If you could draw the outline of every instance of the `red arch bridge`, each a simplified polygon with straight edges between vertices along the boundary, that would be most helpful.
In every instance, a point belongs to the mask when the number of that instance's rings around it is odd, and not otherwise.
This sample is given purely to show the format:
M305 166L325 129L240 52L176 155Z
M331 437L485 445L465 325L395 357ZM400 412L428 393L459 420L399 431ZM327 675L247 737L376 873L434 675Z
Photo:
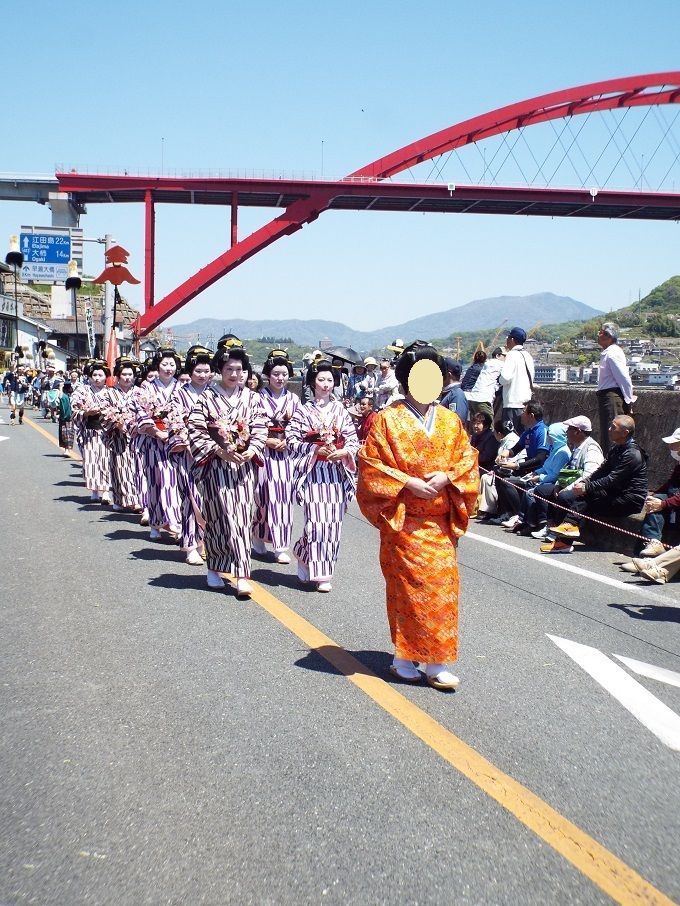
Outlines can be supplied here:
M633 188L615 191L594 180L596 165L613 150L623 162L634 136L627 136L618 124L607 132L604 146L589 164L579 143L580 123L594 115L645 108L647 112L680 102L680 72L666 72L610 80L558 91L504 107L457 124L409 144L337 180L117 176L71 172L56 173L60 192L69 193L74 205L98 203L143 203L145 211L145 248L144 311L132 327L142 337L223 276L283 236L289 236L328 210L509 214L537 216L636 219L677 221L680 217L680 193L650 189L647 175L651 157L656 157L663 141L669 140L674 165L680 158L680 142L672 143L668 121L660 119L661 140L645 165L636 160L640 178L626 162ZM231 247L157 302L154 297L155 205L165 203L231 206ZM394 177L429 161L435 161L428 177L441 175L445 157L493 138L501 139L490 162L483 153L485 183L395 181ZM496 184L501 164L511 157L517 161L516 146L528 128L547 123L553 124L554 140L542 162L530 151L537 175L529 181L524 168L518 165L527 184L511 187ZM242 206L284 208L283 213L242 239L238 237L238 209ZM548 183L550 171L559 171L547 163L557 153L561 163L568 159L581 184L577 189L535 184L537 177Z

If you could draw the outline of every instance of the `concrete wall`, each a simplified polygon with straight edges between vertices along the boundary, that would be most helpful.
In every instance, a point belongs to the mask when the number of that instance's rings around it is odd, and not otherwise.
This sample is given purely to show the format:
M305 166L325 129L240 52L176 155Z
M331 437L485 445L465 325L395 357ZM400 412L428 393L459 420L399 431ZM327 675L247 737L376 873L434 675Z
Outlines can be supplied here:
M680 391L644 390L636 388L637 400L633 407L633 417L636 423L636 440L649 455L649 482L652 489L666 480L672 470L674 464L661 437L670 435L680 424ZM592 420L593 434L599 440L600 436L597 399L595 389L581 385L559 386L535 385L535 397L544 408L546 424L579 415L586 415Z

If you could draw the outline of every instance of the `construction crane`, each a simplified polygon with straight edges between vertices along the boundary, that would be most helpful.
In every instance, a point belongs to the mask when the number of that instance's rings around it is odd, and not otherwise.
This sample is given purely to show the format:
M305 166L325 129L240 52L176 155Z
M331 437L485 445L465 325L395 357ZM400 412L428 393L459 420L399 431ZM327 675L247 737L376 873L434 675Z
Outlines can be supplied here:
M497 342L498 338L502 331L504 327L508 322L508 318L505 318L498 327L494 335L490 341L487 348L488 351L491 352L495 346ZM478 342L478 351L483 351L485 348L483 340L480 339Z
M540 320L533 325L527 333L527 338L528 338L534 335L542 325L544 321Z

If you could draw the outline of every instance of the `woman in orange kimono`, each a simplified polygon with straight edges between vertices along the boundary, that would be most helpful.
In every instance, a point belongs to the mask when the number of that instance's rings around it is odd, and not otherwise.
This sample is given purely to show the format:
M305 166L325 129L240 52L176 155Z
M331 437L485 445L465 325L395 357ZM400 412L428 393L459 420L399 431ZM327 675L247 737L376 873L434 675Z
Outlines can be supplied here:
M427 396L433 403L418 402L409 389L409 376L414 365L425 360L438 379L437 368L441 371L443 384L446 365L433 347L418 342L405 350L396 365L396 375L407 396L378 413L359 457L360 465L357 498L362 513L380 532L380 562L386 584L387 610L395 657L389 672L401 679L415 683L423 678L416 664L424 664L427 683L438 689L455 689L459 681L446 666L458 656L458 593L457 542L465 531L480 487L476 453L457 414L436 403L436 395Z

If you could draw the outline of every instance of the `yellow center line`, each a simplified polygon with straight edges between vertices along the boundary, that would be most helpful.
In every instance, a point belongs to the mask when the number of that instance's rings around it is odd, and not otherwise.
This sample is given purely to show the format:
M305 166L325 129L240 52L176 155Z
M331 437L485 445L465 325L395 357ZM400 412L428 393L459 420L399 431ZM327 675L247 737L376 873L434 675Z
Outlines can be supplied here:
M35 430L56 446L59 447L58 439L56 438L41 426L36 423L32 418L25 416L24 419L24 424L28 424ZM64 451L64 453L77 462L81 462L81 457L77 454L70 450L68 451Z
M622 904L652 904L675 906L672 901L616 856L520 783L505 773L378 676L316 627L286 605L257 583L250 581L254 588L252 599L314 652L320 655L374 702L537 835L616 902Z
M382 679L313 625L257 583L251 582L254 588L252 599L315 653L320 655L374 702L544 841L616 902L622 904L645 904L649 906L678 906L616 856L520 783L505 773ZM29 418L27 423L58 447L58 442L52 435ZM81 458L69 451L69 456L79 462Z

